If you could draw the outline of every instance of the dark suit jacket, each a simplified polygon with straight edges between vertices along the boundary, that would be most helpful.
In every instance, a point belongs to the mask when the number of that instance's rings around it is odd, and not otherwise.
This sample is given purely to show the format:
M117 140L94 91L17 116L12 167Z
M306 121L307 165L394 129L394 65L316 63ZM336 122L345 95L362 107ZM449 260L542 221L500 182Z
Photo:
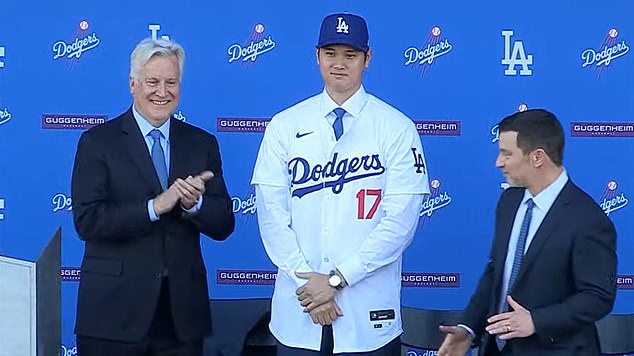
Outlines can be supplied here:
M173 319L177 333L182 342L200 339L211 332L211 326L206 271L201 253L200 232L216 240L224 240L233 232L234 224L231 202L222 175L221 161L218 144L214 136L198 128L171 118L169 184L175 180L209 170L216 175L207 183L201 210L195 216L187 217L179 204L170 212L161 216L159 221L151 222L148 213L147 202L158 195L162 190L146 144L130 110L116 118L83 133L79 142L72 176L73 217L76 229L81 239L86 241L81 271L75 332L79 335L123 341L137 341L147 334L156 307L162 281L166 270L168 275Z
M536 331L531 337L511 339L510 343L516 355L557 355L594 356L599 355L599 344L594 322L600 319L611 311L616 293L616 233L613 224L592 198L568 181L542 222L525 256L511 295L520 304L530 311ZM522 188L509 188L501 196L496 211L495 233L489 260L479 284L466 309L464 323L473 329L478 337L484 334L481 350L485 349L487 342L496 342L484 331L487 317L498 313L505 259L514 218L526 190Z

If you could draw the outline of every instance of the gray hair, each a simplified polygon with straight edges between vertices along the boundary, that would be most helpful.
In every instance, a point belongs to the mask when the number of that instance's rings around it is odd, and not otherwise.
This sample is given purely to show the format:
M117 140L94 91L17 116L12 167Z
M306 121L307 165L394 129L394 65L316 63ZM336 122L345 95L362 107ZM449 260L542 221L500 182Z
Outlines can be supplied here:
M180 74L179 81L182 79L185 56L185 52L181 45L180 45L174 41L161 38L157 39L147 38L139 42L131 54L130 78L139 79L139 71L149 60L155 56L167 57L174 55L178 61Z

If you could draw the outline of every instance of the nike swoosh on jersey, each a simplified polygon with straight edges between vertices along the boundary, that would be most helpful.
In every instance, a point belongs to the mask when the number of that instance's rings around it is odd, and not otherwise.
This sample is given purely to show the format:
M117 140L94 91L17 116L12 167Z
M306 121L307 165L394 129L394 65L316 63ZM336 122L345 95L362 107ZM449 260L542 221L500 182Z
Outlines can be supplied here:
M313 133L313 131L308 132L303 133L297 132L296 134L296 138L300 138Z

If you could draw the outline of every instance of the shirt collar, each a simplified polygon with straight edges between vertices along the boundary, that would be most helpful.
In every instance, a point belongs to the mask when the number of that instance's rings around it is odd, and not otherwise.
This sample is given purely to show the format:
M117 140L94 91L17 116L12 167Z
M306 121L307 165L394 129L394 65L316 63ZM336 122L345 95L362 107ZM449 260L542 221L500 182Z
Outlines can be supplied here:
M320 105L320 112L323 118L332 112L335 108L340 107L344 109L348 113L354 117L358 117L360 114L368 99L368 95L364 89L362 84L359 89L349 98L341 105L338 105L328 94L325 88L322 93Z
M152 129L156 128L150 124L137 110L133 104L132 110L135 120L141 131L143 137L147 137ZM164 124L157 128L163 135L167 142L169 142L170 122L170 118Z
M533 201L538 208L543 211L548 211L568 181L569 179L567 172L564 168L558 178L535 196L533 196L526 188L524 196L522 200L522 205L529 199L533 199Z

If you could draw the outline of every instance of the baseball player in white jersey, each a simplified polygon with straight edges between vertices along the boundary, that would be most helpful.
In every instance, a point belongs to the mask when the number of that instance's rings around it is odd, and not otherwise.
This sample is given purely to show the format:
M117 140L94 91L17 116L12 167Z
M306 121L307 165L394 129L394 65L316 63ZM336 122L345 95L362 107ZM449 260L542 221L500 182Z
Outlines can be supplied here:
M402 254L413 238L424 194L429 193L426 164L419 136L412 121L402 113L364 90L360 80L371 59L366 21L360 16L345 13L329 15L323 20L317 46L317 59L325 85L324 91L275 115L267 128L259 152L252 181L256 190L259 227L265 249L278 270L272 304L270 329L278 341L278 355L327 355L346 353L357 355L400 355L400 337L401 332L400 300Z

